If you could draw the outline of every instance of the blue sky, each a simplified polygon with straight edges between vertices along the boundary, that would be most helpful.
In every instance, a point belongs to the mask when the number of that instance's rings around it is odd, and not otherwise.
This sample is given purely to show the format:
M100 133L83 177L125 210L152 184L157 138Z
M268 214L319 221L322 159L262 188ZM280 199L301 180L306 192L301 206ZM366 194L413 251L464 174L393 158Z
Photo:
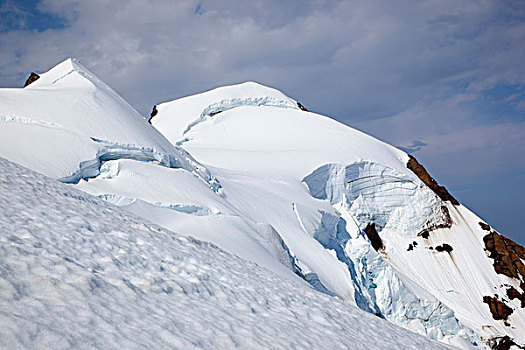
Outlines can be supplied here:
M525 208L525 64L525 3L521 1L481 0L401 1L291 1L285 0L245 1L79 0L2 0L0 4L0 86L20 86L31 71L45 71L67 57L75 57L102 78L140 111L146 115L154 104L210 89L217 86L251 80L275 87L301 102L311 110L327 115L413 153L441 183L445 184L454 195L502 233L524 245L525 237L521 216Z

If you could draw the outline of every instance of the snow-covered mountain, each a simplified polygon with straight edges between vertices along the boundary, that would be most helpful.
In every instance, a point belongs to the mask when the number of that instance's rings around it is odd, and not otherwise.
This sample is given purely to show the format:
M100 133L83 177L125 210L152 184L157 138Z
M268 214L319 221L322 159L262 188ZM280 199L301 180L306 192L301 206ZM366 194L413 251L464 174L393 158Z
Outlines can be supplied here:
M321 348L326 344L335 349L447 349L443 345L403 329L349 305L341 300L318 293L307 286L292 283L257 265L225 252L214 245L179 235L139 218L97 198L0 158L0 208L2 215L0 219L0 349L99 349L172 348L184 349L251 348Z
M525 249L502 236L465 207L431 177L416 159L389 145L324 116L309 112L302 105L278 91L252 82L230 86L154 106L149 123L111 89L75 60L67 60L21 89L0 89L0 156L96 196L132 214L125 214L114 208L114 214L140 217L169 230L214 243L221 249L266 269L269 286L306 295L303 312L317 316L320 303L342 303L346 309L337 308L338 315L357 313L353 305L394 324L437 340L463 348L507 348L525 344ZM371 332L360 325L351 329L338 328L333 332L350 337ZM211 260L192 257L194 264L213 271L218 280L224 266L214 271ZM265 290L263 277L242 287ZM118 236L124 245L140 245L127 233ZM44 204L52 200L35 190L34 199ZM242 347L264 347L251 338L255 343L239 343ZM72 239L56 232L54 242ZM168 242L160 254L169 255L172 248ZM168 330L175 342L184 339ZM159 239L148 243L152 246L165 244ZM21 170L7 162L2 168ZM214 302L215 294L210 292L206 300ZM107 258L119 254L108 249ZM67 269L62 272L65 279L71 272ZM219 288L214 278L210 288ZM371 336L382 339L379 330ZM193 251L209 245L197 244ZM7 319L15 317L10 308ZM349 347L363 348L341 341ZM379 348L380 341L369 346ZM299 347L319 345L315 342ZM112 242L113 250L120 243Z

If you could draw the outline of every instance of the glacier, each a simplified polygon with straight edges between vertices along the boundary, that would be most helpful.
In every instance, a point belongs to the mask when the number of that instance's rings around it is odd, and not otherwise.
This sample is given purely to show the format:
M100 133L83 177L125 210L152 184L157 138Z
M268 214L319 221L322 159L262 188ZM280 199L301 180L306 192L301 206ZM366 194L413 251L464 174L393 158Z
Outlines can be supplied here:
M357 309L340 300L317 293L312 289L278 277L268 270L221 250L217 246L175 233L131 214L88 194L0 158L0 211L0 345L2 349L66 349L179 348L189 349L244 348L256 349L299 348L319 348L329 343L333 349L360 349L364 347L379 349L447 349L445 345L431 341Z
M71 302L86 303L105 315L104 305L111 304L119 314L140 316L128 308L129 303L154 303L146 308L159 321L157 312L182 321L161 331L152 318L138 326L149 330L142 343L180 347L226 347L265 348L290 346L284 335L271 344L267 334L275 329L257 317L283 318L259 305L269 293L287 293L283 300L296 300L299 304L283 303L278 312L308 315L301 332L311 333L313 338L291 335L298 348L318 347L323 333L334 348L411 348L440 347L428 338L465 349L499 347L507 338L519 346L525 344L525 314L519 300L506 295L510 287L520 294L522 279L498 273L485 247L486 223L450 196L441 196L430 175L409 165L415 160L403 151L323 115L305 111L295 100L275 89L249 81L154 105L155 115L148 121L106 84L75 60L69 58L23 89L0 89L0 156L66 184L31 174L20 177L37 178L35 194L27 204L45 197L30 213L46 223L36 223L29 233L6 233L7 245L37 241L38 229L45 230L48 214L66 223L77 214L80 227L65 224L66 232L54 226L49 238L67 252L66 265L82 261L99 275L82 286ZM185 272L178 277L156 276L145 261L166 260L172 253L181 258L169 268L181 271L180 260L189 259L188 270L205 271L204 280ZM32 330L44 344L79 345L78 338L68 334L83 335L97 348L109 344L109 333L104 333L103 341L93 340L72 323L62 337L52 333L47 344L40 330ZM60 215L63 193L68 201L85 203L89 223L78 213L65 218ZM358 313L370 325L389 325L386 333L365 328L364 321L348 327L333 322ZM23 329L5 328L10 343L30 348L33 340ZM495 319L485 300L486 296L499 301L514 311L505 319ZM105 256L94 265L88 264L94 232L108 236L100 239L108 247L96 246ZM184 307L208 300L192 319L162 305ZM223 326L242 330L239 337L208 326L220 318L229 320ZM135 347L136 343L125 342L129 329L116 321L119 345ZM221 278L229 269L251 276L245 283ZM213 261L215 253L234 258L245 270ZM121 281L100 279L100 266L124 276ZM414 341L391 342L390 329L412 336ZM251 292L229 292L227 304L217 299L231 284ZM327 321L316 306L329 308L344 306ZM134 231L129 231L124 223L99 212L97 207L127 219ZM72 268L56 264L63 275L54 278L77 278ZM201 260L197 253L184 253L186 244L212 255ZM54 328L62 322L41 314L34 316ZM23 194L22 184L4 176L2 181ZM103 332L99 319L88 312L86 318L94 320L90 329ZM6 170L19 174L28 171L4 161ZM28 259L48 266L36 249ZM56 297L48 309L59 308L63 300ZM38 269L27 272L27 284L32 282ZM110 298L121 289L127 292L121 299ZM27 298L28 304L42 296L32 293ZM8 306L6 322L16 316ZM128 261L125 252L139 253ZM160 236L148 242L151 231ZM251 326L261 321L261 332ZM181 334L179 330L190 327L193 331ZM113 228L106 231L102 218ZM265 282L276 288L268 293ZM320 327L311 320L318 320L327 326ZM5 202L2 213L11 213ZM22 324L33 328L31 319ZM55 251L51 242L45 251ZM366 344L363 339L377 337Z
M451 309L395 270L372 245L364 231L366 226L372 222L386 241L385 245L390 247L390 240L400 240L392 235L399 235L409 238L415 238L424 228L444 225L441 200L427 187L392 169L370 161L363 161L344 166L337 164L328 164L320 167L303 179L313 197L329 201L337 211L336 215L323 212L319 227L315 231L313 237L327 249L335 251L339 260L349 266L356 291L356 303L361 308L397 323L419 329L431 338L440 340L449 337L460 337L465 344L479 345L481 340L474 331L462 325Z

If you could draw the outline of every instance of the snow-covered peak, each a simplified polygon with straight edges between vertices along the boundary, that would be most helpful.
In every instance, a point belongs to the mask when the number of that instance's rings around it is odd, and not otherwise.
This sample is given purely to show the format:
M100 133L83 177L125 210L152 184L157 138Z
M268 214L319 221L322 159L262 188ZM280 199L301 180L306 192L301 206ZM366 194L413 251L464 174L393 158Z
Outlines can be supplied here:
M207 168L198 163L184 150L170 143L130 105L92 73L73 59L68 59L50 70L26 88L0 89L0 155L8 159L66 183L74 184L85 190L165 226L211 241L246 259L252 260L277 273L295 279L294 273L280 262L287 263L287 253L278 234L273 232L270 226L253 222L240 216L220 195L220 185ZM213 235L223 238L218 241L213 239Z
M184 104L191 104L196 108L204 108L208 105L225 100L231 99L252 98L258 98L265 97L288 102L292 104L296 103L295 101L277 89L266 86L256 82L249 82L219 87L208 91L159 104L158 107L163 108L173 107Z
M82 162L95 159L101 150L110 144L118 148L147 149L154 153L179 158L181 154L129 104L91 72L74 59L67 59L45 73L41 74L40 78L25 88L0 89L0 134L3 140L0 149L7 158L56 178L67 176L78 171Z
M0 349L60 349L65 348L116 349L231 349L297 349L318 348L349 349L451 349L446 346L400 328L337 299L317 293L306 285L298 285L277 276L266 269L218 249L215 245L184 237L147 222L103 201L0 158L0 264L2 273L0 279Z
M75 74L82 75L86 77L94 77L93 73L80 64L78 60L74 58L68 58L46 72L41 74L39 79L26 87L26 88L31 89L38 88L49 87L53 85L58 82L65 77L71 74Z
M152 123L169 141L180 145L214 172L221 183L225 198L243 214L255 221L269 224L278 232L293 255L296 266L305 279L321 291L328 291L394 322L437 339L466 348L483 347L483 343L499 342L506 336L521 344L525 342L522 330L525 323L525 313L513 295L521 295L519 278L512 280L494 270L492 259L487 257L484 249L486 232L478 224L482 220L463 207L414 160L404 152L361 132L327 117L283 104L239 103L250 100L244 95L229 95L223 100L222 89L216 90L160 105ZM487 300L497 300L513 312L508 318L492 313ZM508 290L517 291L505 299ZM225 91L236 93L235 89Z
M525 286L513 270L523 271L524 252L506 254L504 246L515 247L491 231L491 227L458 203L417 161L398 149L325 116L308 112L300 104L279 91L253 82L225 87L155 106L150 125L138 112L93 74L73 59L67 59L24 89L0 89L0 156L61 180L168 229L212 242L221 248L242 258L256 263L300 288L308 283L323 294L336 295L380 317L432 338L465 348L480 348L512 340L525 345ZM121 243L141 246L125 235Z
M269 106L300 110L297 102L278 90L255 82L246 82L244 83L221 87L202 93L159 104L155 108L158 113L164 116L171 116L161 118L153 116L151 123L160 130L170 129L169 139L173 142L176 142L183 138L185 133L194 125L206 118L227 110L244 106Z
M173 144L183 145L187 149L197 148L201 149L212 148L209 158L201 154L202 160L210 165L215 165L222 150L236 151L236 158L230 156L220 159L229 162L228 166L235 170L242 170L249 166L251 170L266 176L291 176L301 179L316 168L327 163L348 163L365 160L376 161L396 169L417 181L417 177L405 167L409 156L404 152L361 132L321 115L301 110L296 102L277 90L253 83L249 83L221 88L157 105L158 114L152 119L152 124ZM252 151L265 151L259 155L265 158L254 161ZM258 100L263 92L267 99Z

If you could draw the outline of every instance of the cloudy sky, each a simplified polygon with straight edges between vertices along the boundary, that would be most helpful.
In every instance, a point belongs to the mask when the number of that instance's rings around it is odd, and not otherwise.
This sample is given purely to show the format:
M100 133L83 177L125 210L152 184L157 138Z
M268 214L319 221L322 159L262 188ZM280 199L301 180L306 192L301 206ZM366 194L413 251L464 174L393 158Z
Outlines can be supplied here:
M311 110L327 115L404 149L415 155L453 194L504 234L524 245L525 235L521 217L525 210L525 2L498 0L358 1L220 0L88 0L2 0L0 4L0 87L20 86L31 71L43 72L68 57L75 57L103 79L141 112L146 115L154 104L228 84L251 80L275 87L301 102Z

